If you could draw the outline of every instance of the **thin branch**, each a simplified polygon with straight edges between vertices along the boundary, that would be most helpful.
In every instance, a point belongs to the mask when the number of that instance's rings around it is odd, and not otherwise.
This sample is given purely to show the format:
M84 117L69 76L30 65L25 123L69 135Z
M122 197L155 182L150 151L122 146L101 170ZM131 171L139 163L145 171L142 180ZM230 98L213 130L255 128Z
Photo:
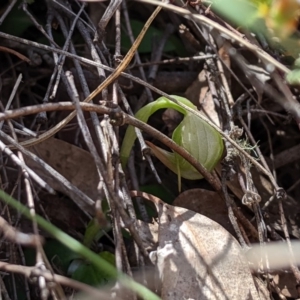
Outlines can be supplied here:
M286 67L257 46L251 43L247 40L241 37L235 33L229 30L218 23L211 20L204 15L196 14L191 13L189 10L165 3L160 1L150 0L136 0L134 1L145 3L152 4L156 6L160 6L175 13L177 13L188 19L194 20L195 22L206 25L218 30L229 38L230 38L252 51L259 57L263 60L268 62L273 65L284 73L288 73L290 70Z
M10 241L16 244L20 244L24 246L36 247L36 244L39 243L43 242L43 238L41 236L34 234L23 233L19 231L9 224L5 219L0 216L0 230L5 238Z
M106 107L93 104L85 103L80 102L80 106L84 111L86 107L89 111L93 110L105 114L109 114L113 119L116 118L123 121L123 124L128 124L136 127L146 132L154 137L179 154L196 168L215 189L217 191L221 191L221 185L200 163L183 148L178 145L172 140L157 130L145 123L140 121L116 108L114 109ZM53 103L31 106L32 110L28 107L23 108L12 111L8 111L4 113L0 113L0 121L2 120L27 114L35 113L43 109L46 111L74 109L75 105L70 102L61 102L59 103Z
M60 275L54 274L48 271L43 271L35 267L29 267L21 265L15 265L7 263L0 261L0 268L2 271L16 273L21 274L29 278L40 276L42 276L49 282L59 283L59 284L73 288L73 289L82 291L86 293L91 296L96 297L96 299L109 299L110 297L107 292L103 292L98 289L92 287L88 285L74 280ZM113 298L119 300L121 298Z

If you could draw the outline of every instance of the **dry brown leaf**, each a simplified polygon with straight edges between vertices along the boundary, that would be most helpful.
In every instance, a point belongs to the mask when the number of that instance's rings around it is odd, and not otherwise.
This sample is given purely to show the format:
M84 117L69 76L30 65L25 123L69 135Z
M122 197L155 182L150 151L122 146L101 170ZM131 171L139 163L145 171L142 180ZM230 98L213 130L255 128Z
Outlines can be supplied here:
M161 296L163 300L172 299L172 300L193 299L228 299L232 300L255 299L260 299L247 263L242 255L240 246L233 236L220 225L208 218L204 216L183 208L167 205L158 198L148 194L139 192L132 192L132 196L140 196L150 200L154 203L158 211L159 229L159 245L156 253L151 256L156 258L156 264L158 273L161 280Z
M187 90L186 89L185 95L193 104L197 106L199 110L203 112L210 120L218 126L220 126L220 122L211 91L208 84L206 76L206 71L204 68L199 74L197 79L193 82ZM223 44L223 46L219 50L219 55L222 60L229 69L231 64L230 60L227 49L227 45ZM224 74L226 77L229 87L231 84L231 80L229 71L224 67Z
M155 224L149 223L144 222L140 220L136 220L137 225L139 230L139 234L143 242L144 246L147 250L147 251L152 250L153 250L157 247L158 239L158 225L156 222Z
M72 199L77 206L85 213L94 214L95 210L94 205L95 201L98 197L97 192L97 186L99 178L93 161L89 153L77 147L60 140L52 138L39 144L29 148L30 151L47 165L44 166L28 157L25 159L28 166L33 170L54 189L62 193Z
M290 272L291 273L286 273L282 272L272 277L275 285L279 288L281 293L286 297L290 297L294 299L299 299L299 295L297 292L295 279L294 275Z
M209 218L223 226L227 230L232 234L235 235L235 233L228 217L228 210L226 205L219 195L219 194L214 191L211 191L203 189L190 189L183 192L174 200L173 205L185 208L201 214Z
M218 115L216 111L215 106L211 92L208 85L205 73L205 70L202 70L198 76L198 77L190 86L186 91L185 94L186 98L188 99L214 123L218 126L220 126L220 123Z
M54 138L50 138L34 146L29 148L30 151L38 156L57 171L74 185L87 195L92 199L97 199L97 187L99 179L93 158L91 157L90 153L66 142ZM59 184L46 174L44 170L38 165L33 162L28 160L28 165L35 170L38 174L40 176L50 184L54 189L62 192Z

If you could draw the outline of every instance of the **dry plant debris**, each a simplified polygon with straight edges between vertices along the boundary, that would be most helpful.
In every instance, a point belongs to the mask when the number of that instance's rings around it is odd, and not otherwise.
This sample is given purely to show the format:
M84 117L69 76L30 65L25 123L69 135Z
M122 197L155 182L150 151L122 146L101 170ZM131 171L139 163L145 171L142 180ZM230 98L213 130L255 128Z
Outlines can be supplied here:
M252 28L237 25L229 18L224 18L217 12L215 3L176 0L168 3L153 0L100 2L90 1L7 0L0 3L0 160L0 189L29 207L32 216L38 214L107 259L121 272L131 276L164 299L234 299L296 299L300 297L299 247L297 243L300 238L300 166L299 135L300 123L298 62L290 45L298 45L298 20L284 21L282 33L271 13L284 13L286 6L279 0L265 11L267 30L276 29L273 38L261 33L253 34ZM91 275L88 263L64 249L51 249L50 235L1 201L0 287L2 299L68 299L82 291L90 298L139 299L133 293L102 273ZM206 121L221 134L226 149L221 162L212 173L207 173L195 158L169 138L182 119L181 114L168 110L156 112L145 125L131 116L142 107L162 96L174 101L169 95L176 95L188 98L200 111L191 112ZM151 150L147 145L177 152L203 173L205 180L182 180L182 193L178 192L176 175L151 155ZM127 124L136 126L138 140L125 168L121 168L119 152ZM296 1L290 0L291 7L299 7ZM98 291L90 285L102 284ZM271 256L269 252L276 252L279 256ZM293 76L290 84L285 80Z

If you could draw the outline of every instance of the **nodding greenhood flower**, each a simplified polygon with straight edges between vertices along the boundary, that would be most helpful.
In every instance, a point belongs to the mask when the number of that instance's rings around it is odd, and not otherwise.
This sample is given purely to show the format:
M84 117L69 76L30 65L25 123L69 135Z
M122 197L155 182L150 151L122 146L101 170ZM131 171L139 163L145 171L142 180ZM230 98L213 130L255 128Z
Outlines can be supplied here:
M184 115L183 119L175 129L172 135L172 140L187 151L205 167L208 171L212 171L216 165L220 160L224 150L223 142L220 134L206 122L197 116L186 110L177 104L164 97L160 97L155 101L144 106L136 113L135 117L143 122L147 122L150 116L158 110L170 108L177 110ZM178 174L179 190L180 188L180 177L192 180L204 178L194 167L178 154L173 152L169 152L158 147L149 142L147 142L155 156L166 166L175 173ZM129 126L126 132L121 149L120 154L122 166L126 166L132 147L136 138L134 127ZM197 111L197 108L190 101L183 97L171 95L176 100Z

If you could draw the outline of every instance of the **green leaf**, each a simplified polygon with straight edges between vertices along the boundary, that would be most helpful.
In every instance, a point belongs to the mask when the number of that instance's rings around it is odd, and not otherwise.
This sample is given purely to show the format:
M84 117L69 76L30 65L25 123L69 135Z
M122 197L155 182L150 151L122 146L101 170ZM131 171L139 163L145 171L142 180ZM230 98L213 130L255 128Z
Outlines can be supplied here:
M45 253L49 261L58 269L65 273L67 273L68 268L71 262L75 259L79 258L81 256L56 240L48 240L45 245L44 248Z
M296 69L291 71L286 75L286 79L289 84L294 85L300 85L300 69Z
M94 218L89 223L86 229L84 236L83 243L86 247L90 248L91 245L94 240L99 240L102 236L103 234L101 230L102 229L98 221Z
M69 268L68 274L74 279L87 284L89 285L96 286L106 284L110 281L114 279L114 278L107 273L102 271L101 271L92 264L84 260L74 260L71 264ZM115 257L112 253L105 251L100 253L99 254L99 258L100 257L109 263L113 266L115 265Z
M149 27L138 49L139 53L151 53L152 49L153 39L159 40L164 32L152 26ZM164 48L164 52L169 52L173 51L180 56L186 55L186 52L181 40L174 35L172 35L166 43ZM134 37L136 38L142 29L143 29L144 23L140 21L136 20L131 20L130 22ZM129 38L127 34L123 30L122 34L121 39L122 50L128 51L132 45Z
M18 1L18 2L13 8L0 27L0 31L2 31L9 34L17 36L21 36L32 24L31 20L29 18L26 14L19 6L21 2L22 1Z
M171 204L177 194L177 193L174 194L162 185L160 184L151 184L147 185L144 185L139 187L141 191L142 191L160 198L161 199L165 202Z
M215 1L213 5L213 10L216 11L221 15L227 17L230 21L235 23L241 26L254 28L253 27L258 18L258 10L256 5L250 1L242 0L224 0L220 1Z

